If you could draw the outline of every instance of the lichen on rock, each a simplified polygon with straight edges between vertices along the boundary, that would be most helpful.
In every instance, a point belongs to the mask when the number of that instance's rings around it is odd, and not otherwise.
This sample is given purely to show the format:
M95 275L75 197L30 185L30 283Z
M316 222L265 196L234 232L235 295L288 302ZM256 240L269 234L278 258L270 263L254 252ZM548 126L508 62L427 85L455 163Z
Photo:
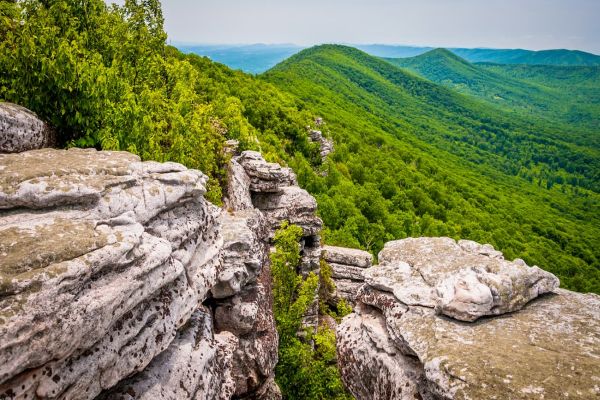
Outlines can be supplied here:
M508 262L492 246L444 238L412 238L388 243L378 256L382 264L365 270L365 281L356 299L355 312L346 317L338 327L338 358L343 380L356 399L490 399L494 398L533 399L592 398L600 395L599 379L600 363L600 296L557 289L558 281L554 276L535 267L528 267L522 261Z

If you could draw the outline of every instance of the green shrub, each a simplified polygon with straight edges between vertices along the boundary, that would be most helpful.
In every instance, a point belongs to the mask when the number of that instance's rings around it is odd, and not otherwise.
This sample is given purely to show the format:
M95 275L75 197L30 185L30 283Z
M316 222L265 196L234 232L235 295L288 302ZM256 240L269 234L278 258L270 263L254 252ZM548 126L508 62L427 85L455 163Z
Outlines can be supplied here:
M314 299L320 279L312 273L304 280L296 271L300 260L299 240L302 235L302 229L297 226L284 223L275 236L275 252L271 254L271 266L273 279L274 311L279 337L279 361L276 367L276 380L285 399L301 399L305 400L316 399L349 399L353 398L344 390L335 361L335 334L330 328L320 327L316 333L308 329L304 338L300 339L297 334L302 328L302 319Z

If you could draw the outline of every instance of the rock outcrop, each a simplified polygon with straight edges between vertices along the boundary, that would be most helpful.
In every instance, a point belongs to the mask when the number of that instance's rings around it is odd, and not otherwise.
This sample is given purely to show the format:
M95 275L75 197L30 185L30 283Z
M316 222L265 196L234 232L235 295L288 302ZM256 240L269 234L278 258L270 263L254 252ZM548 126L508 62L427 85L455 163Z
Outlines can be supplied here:
M502 314L520 309L528 302L541 294L553 291L559 284L558 279L553 275L535 266L530 268L521 260L510 262L505 260L500 252L496 251L489 245L480 245L471 241L461 240L457 242L449 238L411 238L403 240L388 242L379 255L380 266L365 273L366 282L374 288L393 293L398 300L405 304L435 308L439 313L464 321L473 321L483 316Z
M320 149L320 155L323 161L324 161L327 156L333 151L334 147L333 141L331 139L325 138L320 130L309 129L309 136L311 139L311 141L319 143Z
M372 266L373 257L370 253L361 250L325 245L323 248L322 256L323 260L331 266L332 274L332 278L337 289L333 295L333 300L336 301L343 299L354 305L356 295L364 282L364 270Z
M240 210L254 208L261 211L266 220L267 227L267 234L271 240L284 221L297 225L303 229L303 235L301 241L301 263L299 271L305 278L311 272L319 274L321 253L320 232L322 228L322 220L316 216L317 206L316 200L305 190L298 186L296 177L293 171L278 164L266 162L260 153L253 151L244 151L238 156L232 158L229 169L230 175L227 198L225 202L227 208L234 210ZM318 322L318 298L316 297L304 320L304 326L317 328Z
M126 152L98 152L94 150L43 150L0 156L0 254L2 258L0 273L0 398L134 398L139 399L278 398L272 372L277 360L277 337L270 304L270 278L268 266L268 226L261 212L253 209L225 212L204 200L206 176L175 163L140 162L139 158Z
M55 143L56 138L54 130L41 120L31 111L23 107L10 103L0 102L0 153L16 153L36 149L53 146Z
M530 399L594 398L600 395L600 297L592 294L580 294L558 289L558 282L554 276L535 267L528 267L520 260L510 262L503 259L502 254L488 245L483 246L471 241L455 241L448 238L420 238L389 242L379 256L381 264L365 270L365 282L357 297L355 312L344 318L337 331L338 361L344 382L357 399L491 399L495 398Z

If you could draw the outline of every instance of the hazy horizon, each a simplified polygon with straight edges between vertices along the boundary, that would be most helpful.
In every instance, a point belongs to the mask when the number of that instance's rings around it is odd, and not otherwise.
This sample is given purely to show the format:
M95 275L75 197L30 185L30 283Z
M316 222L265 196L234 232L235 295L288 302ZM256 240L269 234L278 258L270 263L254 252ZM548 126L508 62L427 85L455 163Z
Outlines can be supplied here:
M400 43L377 43L367 42L363 43L327 42L317 43L306 45L302 45L295 43L270 43L258 42L236 43L203 42L183 41L175 41L168 38L169 44L176 46L194 46L192 45L203 46L242 47L249 46L273 46L307 48L315 46L330 44L334 44L350 46L392 46L415 48L433 48L471 49L494 50L520 50L535 51L558 50L583 51L600 56L600 51L596 52L573 48L560 48L556 47L552 48L535 49L520 47L514 47L506 48L483 46L474 47L464 46L437 46L425 44L420 45L416 45Z
M484 2L477 0L434 0L408 1L374 0L367 2L356 0L305 0L301 2L289 0L258 0L251 2L240 0L171 0L163 2L165 25L171 43L218 45L292 44L304 47L325 43L356 44L362 45L373 44L425 47L481 48L538 50L555 49L580 50L600 54L600 25L596 22L600 14L600 2L593 0L492 0Z

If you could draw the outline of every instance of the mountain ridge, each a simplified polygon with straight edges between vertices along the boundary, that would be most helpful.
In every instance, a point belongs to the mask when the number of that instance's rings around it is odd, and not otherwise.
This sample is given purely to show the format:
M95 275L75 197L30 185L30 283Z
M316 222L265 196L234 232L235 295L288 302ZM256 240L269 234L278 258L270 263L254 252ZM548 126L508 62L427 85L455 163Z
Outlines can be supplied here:
M576 243L594 241L598 234L591 223L598 208L598 194L564 186L554 187L554 179L578 185L579 180L559 178L563 166L578 175L577 159L587 158L591 180L598 171L599 151L571 144L562 131L517 117L424 79L356 49L337 45L324 45L305 50L284 61L260 77L299 98L326 120L336 145L328 171L330 176L346 175L348 182L344 194L373 188L371 202L377 204L380 196L382 203L381 218L365 204L364 214L373 230L382 223L382 231L396 236L393 218L415 218L403 235L453 236L453 228L458 236L491 243L512 257L518 256L558 274L565 283L572 279L542 260L560 247L565 251ZM325 238L335 245L353 245L345 239L346 232L353 230L350 224L329 214L345 202L334 187L321 187L314 178L306 180L300 171L299 180L317 197L325 224L328 228ZM502 238L509 231L529 242L523 247L538 255L531 258L523 253L512 253L511 239ZM400 199L387 194L389 185L400 187L413 202L414 209L407 210ZM583 263L572 260L593 275L598 274L594 257ZM474 221L491 234L483 236L467 227ZM552 224L546 226L545 221L549 215L554 215ZM427 208L431 198L439 208ZM456 207L461 209L462 216L457 220ZM565 255L555 254L553 264ZM561 232L554 236L555 226L560 226ZM467 211L476 204L478 212ZM423 203L416 199L424 195Z
M423 54L409 58L385 59L394 65L410 71L424 78L457 91L483 100L490 104L512 111L516 109L529 118L536 118L541 115L550 119L557 119L565 123L584 128L591 128L596 132L600 131L600 122L595 116L600 113L600 100L586 92L596 89L600 90L600 80L593 79L600 76L600 67L527 66L521 68L525 71L539 70L535 80L527 76L525 72L521 77L509 72L519 68L495 64L471 63L446 49L435 49ZM543 76L552 76L552 70L563 70L562 76L553 83ZM591 72L591 77L587 79L579 75L582 68ZM582 99L581 93L586 93L586 98ZM598 135L587 135L592 138Z
M262 73L294 54L309 47L292 44L266 44L262 43L250 44L211 44L173 43L176 47L185 53L193 53L209 57L234 69L239 69L251 73ZM555 65L600 65L600 56L587 52L562 49L537 51L517 49L449 48L449 50L471 62L490 62L511 64L515 62L536 65L543 62ZM368 44L344 44L356 48L378 57L388 58L413 57L435 49L435 47L423 47L392 45Z

